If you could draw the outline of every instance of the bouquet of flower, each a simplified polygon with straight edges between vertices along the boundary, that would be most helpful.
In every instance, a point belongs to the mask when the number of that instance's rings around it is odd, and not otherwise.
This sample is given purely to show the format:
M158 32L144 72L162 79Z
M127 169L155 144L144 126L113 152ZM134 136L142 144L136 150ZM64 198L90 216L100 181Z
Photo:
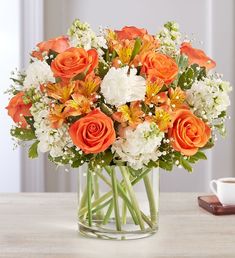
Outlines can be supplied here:
M221 75L209 71L217 64L201 50L193 48L190 40L182 40L177 24L173 22L166 23L161 31L154 35L150 35L147 30L134 27L125 27L121 30L101 29L98 35L94 33L88 24L75 20L68 32L68 36L62 36L37 44L36 48L31 54L30 64L25 72L17 72L12 79L14 83L9 90L11 98L7 109L15 124L11 131L11 135L21 141L34 141L29 149L29 157L34 158L38 156L38 152L48 152L49 159L59 165L69 164L73 167L78 167L87 161L91 168L113 165L126 165L136 170L146 167L160 167L167 170L172 170L173 165L181 166L191 172L191 163L195 163L199 159L207 159L202 150L213 147L216 136L216 131L224 136L225 128L226 110L230 103L228 93L231 89L229 83L221 79Z
M226 110L230 103L228 94L231 88L229 83L222 80L222 76L210 71L217 64L201 50L192 47L192 41L182 40L177 24L173 22L166 23L161 31L154 35L149 34L147 30L134 27L125 27L120 30L101 29L97 36L87 24L75 19L66 36L62 36L39 43L31 55L30 63L25 72L17 72L12 79L14 83L8 92L12 95L7 109L15 124L11 131L12 136L21 141L30 141L29 158L38 157L38 151L47 153L50 160L58 165L70 165L75 168L88 163L86 184L82 192L78 214L80 229L83 234L107 238L132 238L138 227L136 238L144 237L157 231L158 206L153 188L157 185L151 183L149 176L151 169L155 167L172 170L174 165L182 167L191 172L192 168L191 164L206 157L203 150L213 147L217 131L224 136L225 128ZM141 207L133 185L144 183L149 210L145 211L146 206ZM110 189L104 194L98 187L105 183ZM113 221L119 234L114 237ZM122 205L122 214L120 214L120 198ZM119 168L119 175L114 171Z

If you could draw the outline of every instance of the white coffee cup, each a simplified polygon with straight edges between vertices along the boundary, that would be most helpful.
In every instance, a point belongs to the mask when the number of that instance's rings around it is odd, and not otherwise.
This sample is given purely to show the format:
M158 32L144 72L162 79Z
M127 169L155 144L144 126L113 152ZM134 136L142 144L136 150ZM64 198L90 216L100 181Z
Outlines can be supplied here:
M210 187L212 191L223 205L235 205L235 177L232 177L228 178L221 178L217 180L212 180L210 183Z

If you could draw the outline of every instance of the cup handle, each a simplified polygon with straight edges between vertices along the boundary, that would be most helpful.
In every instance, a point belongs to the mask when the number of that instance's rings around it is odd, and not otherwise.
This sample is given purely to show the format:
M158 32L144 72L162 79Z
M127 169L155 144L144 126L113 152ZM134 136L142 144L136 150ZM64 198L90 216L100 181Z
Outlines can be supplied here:
M217 189L215 188L215 184L217 187L217 180L212 180L210 183L210 188L213 193L217 196Z

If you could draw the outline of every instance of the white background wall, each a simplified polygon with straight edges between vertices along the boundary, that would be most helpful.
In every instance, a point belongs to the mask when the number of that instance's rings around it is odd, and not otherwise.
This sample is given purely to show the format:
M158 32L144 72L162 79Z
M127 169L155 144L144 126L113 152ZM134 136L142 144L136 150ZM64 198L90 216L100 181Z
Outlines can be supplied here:
M48 0L44 1L44 8L42 8L43 0L22 0L21 3L24 3L25 20L24 25L26 34L23 41L24 64L26 55L32 45L36 44L38 39L43 36L47 39L65 33L75 17L90 23L94 29L98 29L99 25L109 26L115 28L120 28L126 25L133 25L147 28L149 32L154 33L168 20L176 20L180 25L182 32L198 39L195 43L199 48L203 47L209 55L217 61L217 70L223 73L225 78L234 84L234 61L235 57L234 36L234 27L235 13L233 0L160 0L147 0L143 1L137 0L123 0L115 1L101 0L97 1L87 0ZM228 121L228 137L223 141L219 138L217 145L213 150L208 152L208 161L201 162L195 166L194 173L189 175L187 172L178 169L171 173L165 172L161 172L161 189L164 191L208 191L208 182L213 178L228 176L235 176L234 164L235 145L233 140L235 119ZM46 158L42 157L37 161L29 161L23 151L22 158L22 190L29 191L63 191L74 190L76 185L76 172L66 173L63 168L55 172L55 167L47 162ZM234 102L230 109L230 115L234 118ZM199 43L200 39L205 43L202 47ZM44 24L43 30L42 34L42 24ZM37 11L33 13L35 7ZM39 3L39 7L35 6Z
M4 92L9 86L11 82L9 79L11 71L15 68L20 66L20 0L13 0L9 1L1 1L0 6L0 59L1 57L0 66L0 135L0 165L1 163L0 172L0 192L7 192L11 191L16 192L20 190L20 149L13 151L13 143L10 136L10 130L12 123L11 119L8 117L6 107L8 103L8 95L4 94Z

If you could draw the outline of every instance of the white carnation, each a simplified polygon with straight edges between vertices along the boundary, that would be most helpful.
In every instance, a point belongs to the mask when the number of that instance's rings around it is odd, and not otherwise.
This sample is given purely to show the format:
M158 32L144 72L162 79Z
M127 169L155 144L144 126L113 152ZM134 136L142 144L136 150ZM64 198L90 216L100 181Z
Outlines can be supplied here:
M206 78L202 81L198 81L194 82L190 90L186 90L187 96L187 101L192 108L194 113L198 116L204 118L202 119L208 120L209 123L213 124L215 121L224 110L225 112L227 108L230 104L230 101L228 93L232 90L229 82L223 81L219 78L211 76L212 77Z
M52 157L58 157L63 155L64 153L64 148L67 147L72 146L72 142L68 132L68 126L64 124L61 128L55 129L54 129L50 127L50 123L48 119L49 111L48 106L49 108L48 99L44 97L44 102L38 102L33 104L30 110L34 118L35 135L39 141L38 147L39 151L44 152L42 153L49 152Z
M145 79L141 76L136 75L137 69L134 68L130 69L130 73L128 74L129 67L125 67L116 69L117 68L112 67L108 72L104 78L101 84L101 91L105 98L108 104L117 106L117 107L132 101L143 100L145 96L146 87L146 83Z
M158 160L158 157L161 156L161 152L158 149L161 144L161 142L164 137L164 133L160 131L155 123L144 122L144 123L138 125L136 129L132 130L131 128L127 128L124 133L124 137L120 139L116 140L112 147L112 152L115 152L121 159L123 161L127 162L129 166L133 167L135 169L139 169L143 167L143 165L147 165L151 160L154 161Z
M26 71L26 76L23 84L25 89L33 88L37 88L42 84L47 82L51 82L54 83L55 81L55 77L54 79L53 74L50 67L45 61L35 60L28 66L28 67Z

